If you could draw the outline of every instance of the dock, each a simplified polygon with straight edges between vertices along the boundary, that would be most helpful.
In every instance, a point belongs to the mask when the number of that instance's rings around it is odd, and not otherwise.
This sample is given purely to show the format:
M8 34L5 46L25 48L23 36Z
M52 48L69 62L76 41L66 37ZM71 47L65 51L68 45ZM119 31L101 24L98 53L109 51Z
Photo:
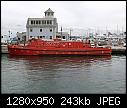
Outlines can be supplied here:
M112 48L112 54L125 54L126 52L126 47L119 46L115 46L113 47Z
M8 54L8 52L7 45L1 45L1 53L4 54Z

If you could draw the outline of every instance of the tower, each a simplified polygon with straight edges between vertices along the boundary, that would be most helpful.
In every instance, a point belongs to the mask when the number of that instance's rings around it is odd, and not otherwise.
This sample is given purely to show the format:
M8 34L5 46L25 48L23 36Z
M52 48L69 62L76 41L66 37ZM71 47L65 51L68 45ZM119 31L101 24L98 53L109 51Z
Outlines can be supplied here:
M53 18L54 17L54 13L50 8L43 13L45 13L45 17L48 18Z

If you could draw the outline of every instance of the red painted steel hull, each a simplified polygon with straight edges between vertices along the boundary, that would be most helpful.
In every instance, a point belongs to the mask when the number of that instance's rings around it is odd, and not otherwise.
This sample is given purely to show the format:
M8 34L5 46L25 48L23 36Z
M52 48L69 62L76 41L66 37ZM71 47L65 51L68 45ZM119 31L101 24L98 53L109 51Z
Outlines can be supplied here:
M23 47L24 46L16 45L8 45L8 51L10 55L111 55L112 50L110 49L112 48L100 48L94 47L94 48L89 46L87 43L86 47L83 43L83 42L55 42L55 45L54 45L53 41L49 41L51 42L49 43L53 45L47 45L48 42L37 40L39 41L34 41L28 45ZM60 44L58 46L58 43L62 43ZM57 43L57 46L56 44ZM60 46L61 45L63 46Z

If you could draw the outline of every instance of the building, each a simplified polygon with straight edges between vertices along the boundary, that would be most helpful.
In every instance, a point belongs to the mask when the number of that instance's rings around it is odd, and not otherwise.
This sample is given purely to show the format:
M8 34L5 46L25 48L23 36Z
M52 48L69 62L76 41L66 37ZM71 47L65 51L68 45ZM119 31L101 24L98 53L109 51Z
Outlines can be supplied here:
M7 44L7 43L10 38L10 37L6 35L2 35L1 38L1 44Z
M13 36L11 35L1 35L1 44L5 44L10 43L13 38Z
M56 34L58 31L58 25L57 20L58 19L54 18L54 13L50 8L44 12L45 14L46 15L42 18L28 18L26 26L26 40L33 38L37 38L48 39L52 39L56 38Z
M17 32L17 34L16 32L17 38L20 42L25 41L26 41L26 32L20 32L22 33Z

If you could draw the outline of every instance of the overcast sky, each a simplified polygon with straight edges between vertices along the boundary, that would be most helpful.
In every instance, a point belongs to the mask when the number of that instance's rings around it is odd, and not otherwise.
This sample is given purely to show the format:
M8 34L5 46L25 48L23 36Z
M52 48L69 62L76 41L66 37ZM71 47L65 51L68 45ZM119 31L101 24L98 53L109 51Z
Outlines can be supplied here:
M93 30L106 30L107 27L107 30L117 30L117 28L120 30L126 30L126 1L1 1L1 26L2 32L1 30L2 35L7 34L8 36L8 32L10 29L15 36L16 31L17 32L22 32L26 31L26 23L28 18L39 18L44 17L44 13L48 8L52 8L50 9L55 12L54 15L57 19L59 27L59 31L61 26L63 27L63 31L65 31L69 32L69 29L71 29L74 31L71 31L77 35L83 33L83 31L90 29Z

